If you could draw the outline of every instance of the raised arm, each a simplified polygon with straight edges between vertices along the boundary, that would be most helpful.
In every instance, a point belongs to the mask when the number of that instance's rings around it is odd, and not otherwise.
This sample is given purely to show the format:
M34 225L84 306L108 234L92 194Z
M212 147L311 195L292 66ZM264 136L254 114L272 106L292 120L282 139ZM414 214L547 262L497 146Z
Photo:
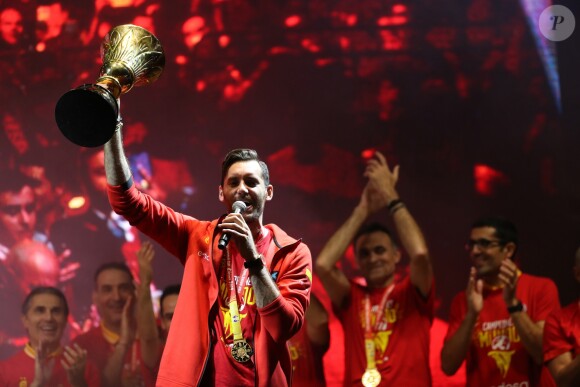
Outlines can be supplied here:
M364 222L369 214L365 204L367 187L360 202L345 222L331 237L326 243L316 259L314 263L316 272L331 299L332 303L337 307L342 307L350 291L350 284L347 277L337 265L353 238L357 231Z
M386 159L380 152L376 152L375 157L369 161L364 175L369 178L369 184L379 197L377 201L381 203L388 203L388 207L392 215L393 221L402 246L409 256L410 260L410 280L418 289L423 296L427 297L432 286L433 276L433 272L426 242L421 230L408 209L401 200L395 188L399 173L399 167L395 166L393 170L390 169Z
M120 185L126 183L131 177L131 170L128 162L126 158L122 142L122 127L123 125L121 120L119 120L116 131L111 139L104 145L105 169L108 184L113 185Z
M119 341L115 344L113 352L110 354L106 364L102 372L102 382L104 386L122 386L121 380L123 367L123 361L127 352L130 351L134 343L136 333L135 328L136 324L134 311L135 296L131 296L127 298L124 306L122 319L121 330Z
M523 309L509 314L523 345L529 354L539 366L543 363L543 349L542 349L544 325L544 319L537 321L533 321L527 311ZM516 290L519 278L517 265L510 259L505 259L500 268L499 278L503 285L503 297L507 307L516 307L520 302L516 297ZM554 285L554 289L547 288L539 295L543 298L536 301L541 307L558 308L559 306L557 291Z
M330 297L333 304L337 307L342 307L350 291L350 284L347 277L337 265L343 255L354 237L361 226L371 214L386 206L387 202L385 198L379 194L373 184L369 181L364 189L359 202L349 217L343 224L331 237L327 242L319 254L315 262L315 269L323 285Z
M455 374L467 356L469 349L474 328L478 317L483 307L483 281L476 278L476 269L472 266L465 294L467 305L467 311L455 333L445 341L444 345L441 352L441 367L444 373L449 376ZM454 304L451 311L450 328L454 323L455 319L460 319L459 305Z
M139 265L139 272L140 282L137 288L137 319L138 335L141 346L141 356L144 364L151 369L155 369L159 364L162 353L162 344L155 318L150 287L152 280L152 263L155 253L152 245L149 241L145 241L137 254Z

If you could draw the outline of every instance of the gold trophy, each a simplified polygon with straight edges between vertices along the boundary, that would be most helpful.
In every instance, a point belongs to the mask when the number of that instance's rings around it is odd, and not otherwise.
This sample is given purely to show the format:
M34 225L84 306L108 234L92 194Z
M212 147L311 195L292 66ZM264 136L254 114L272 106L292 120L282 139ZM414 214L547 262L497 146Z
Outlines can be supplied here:
M140 86L154 82L161 75L165 62L165 58L162 46L156 37L144 28L135 25L127 24L115 27L106 36L101 46L101 59L103 63L99 77L94 84L85 84L64 94L56 104L55 113L56 122L60 130L68 140L80 146L87 147L96 147L105 144L115 133L119 109L117 99L123 94L127 93L134 86Z

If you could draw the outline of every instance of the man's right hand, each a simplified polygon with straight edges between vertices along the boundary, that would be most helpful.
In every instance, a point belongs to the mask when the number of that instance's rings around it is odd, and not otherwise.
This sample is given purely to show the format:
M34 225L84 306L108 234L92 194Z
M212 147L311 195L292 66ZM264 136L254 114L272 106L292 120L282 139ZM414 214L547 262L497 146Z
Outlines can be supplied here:
M87 384L84 376L85 372L87 356L87 351L81 348L75 343L73 346L65 347L61 363L67 374L67 377L72 387L83 387Z
M144 241L141 246L141 247L137 253L138 262L139 266L139 272L140 286L149 286L151 283L153 274L152 263L155 253L152 243L148 241Z
M130 295L127 299L124 306L123 311L121 326L121 330L120 334L119 343L123 345L130 346L135 339L136 335L136 328L135 305L135 295Z
M395 188L399 174L399 166L396 166L391 170L384 155L377 151L374 157L368 161L364 176L369 179L364 189L358 206L360 210L364 211L367 217L387 206L391 201L399 198Z
M44 344L43 346L42 340L39 340L38 348L36 349L35 364L35 374L34 379L30 386L33 387L41 387L46 386L49 381L51 377L54 365L54 358L48 359L48 349Z
M475 267L470 268L470 274L468 284L466 289L467 313L473 315L471 316L477 317L483 308L483 282L481 279L477 279L477 271Z

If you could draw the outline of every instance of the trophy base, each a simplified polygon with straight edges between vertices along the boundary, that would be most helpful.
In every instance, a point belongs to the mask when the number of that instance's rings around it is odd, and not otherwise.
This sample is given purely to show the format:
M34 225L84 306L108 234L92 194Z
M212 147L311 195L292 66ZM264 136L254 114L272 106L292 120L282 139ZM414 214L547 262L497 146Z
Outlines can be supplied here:
M116 129L118 114L118 105L113 95L106 89L98 85L90 84L86 84L81 86L66 93L60 98L56 105L55 112L56 123L60 130L66 138L75 144L84 147L97 147L103 145L110 140Z

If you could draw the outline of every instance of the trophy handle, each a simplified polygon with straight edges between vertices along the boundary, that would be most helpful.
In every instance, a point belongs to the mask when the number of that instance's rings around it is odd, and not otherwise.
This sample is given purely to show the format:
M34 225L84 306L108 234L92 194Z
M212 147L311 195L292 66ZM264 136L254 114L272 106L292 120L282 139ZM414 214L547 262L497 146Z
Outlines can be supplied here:
M110 91L103 87L96 84L85 84L66 93L60 98L56 105L55 112L55 116L58 127L67 139L75 144L85 147L97 147L102 145L109 141L115 132L119 109L116 99Z

